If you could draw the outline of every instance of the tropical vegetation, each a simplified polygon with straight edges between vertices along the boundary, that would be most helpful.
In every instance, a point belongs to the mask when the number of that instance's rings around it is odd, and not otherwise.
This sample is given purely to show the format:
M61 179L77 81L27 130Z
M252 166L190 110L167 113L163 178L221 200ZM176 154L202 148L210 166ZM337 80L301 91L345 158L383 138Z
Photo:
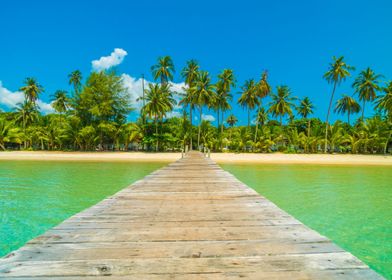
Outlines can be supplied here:
M310 97L297 98L288 85L271 86L267 71L262 71L260 80L250 79L237 86L234 70L225 68L215 77L201 68L196 60L189 60L181 72L185 87L179 92L173 89L175 66L170 56L159 57L151 69L154 81L143 85L144 92L139 94L138 104L131 104L130 94L124 85L122 76L117 74L114 69L98 72L91 72L85 80L80 70L76 70L68 75L69 90L60 89L50 94L53 113L41 114L38 99L45 89L35 78L26 78L20 88L25 100L9 111L0 111L0 150L78 150L82 151L105 150L130 151L134 150L157 151L175 151L206 148L220 152L230 151L241 152L334 153L390 153L392 141L392 82L384 82L383 76L368 68L360 72L352 85L352 94L343 94L335 100L340 85L354 73L355 69L346 63L343 57L334 57L323 78L333 87L330 95L320 96L329 104L325 121L314 117L315 107ZM242 124L231 110L234 101L246 111L247 119ZM331 113L347 116L347 121L330 122ZM205 118L205 112L216 112L216 124ZM372 104L374 110L365 118L365 104ZM132 111L138 116L133 122L129 117ZM180 115L171 114L175 108L182 111ZM360 117L353 119L360 112Z

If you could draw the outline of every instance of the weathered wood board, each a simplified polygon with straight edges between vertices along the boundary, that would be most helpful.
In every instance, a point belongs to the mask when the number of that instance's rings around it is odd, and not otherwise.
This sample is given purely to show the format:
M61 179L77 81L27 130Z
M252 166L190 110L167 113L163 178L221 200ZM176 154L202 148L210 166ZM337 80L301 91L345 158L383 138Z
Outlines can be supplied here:
M357 258L337 246L325 237L310 229L239 181L232 175L198 152L190 152L182 159L152 173L139 181L92 207L73 216L0 260L0 279L26 280L39 279L109 279L113 280L134 279L184 279L188 280L205 279L384 279Z

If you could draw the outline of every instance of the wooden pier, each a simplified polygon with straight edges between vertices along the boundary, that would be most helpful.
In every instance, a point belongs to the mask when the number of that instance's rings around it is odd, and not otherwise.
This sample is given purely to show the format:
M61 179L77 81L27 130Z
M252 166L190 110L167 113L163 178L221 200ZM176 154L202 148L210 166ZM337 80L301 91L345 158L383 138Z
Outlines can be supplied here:
M244 184L200 153L190 152L182 159L154 172L121 191L90 208L77 214L0 260L0 279L20 280L51 279L110 279L114 280L175 279L193 280L206 279L361 279L384 279L357 258L337 246L325 237L307 227Z

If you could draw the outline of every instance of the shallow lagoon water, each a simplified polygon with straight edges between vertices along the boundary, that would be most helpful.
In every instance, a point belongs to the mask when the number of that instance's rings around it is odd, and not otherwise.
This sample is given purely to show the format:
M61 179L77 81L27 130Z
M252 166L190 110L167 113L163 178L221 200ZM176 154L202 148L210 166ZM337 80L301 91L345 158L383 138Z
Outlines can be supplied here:
M313 229L333 240L338 245L352 253L388 279L392 279L392 167L386 166L334 166L312 165L279 165L223 164L222 167L233 174L243 182Z
M392 280L392 184L391 179L392 167L364 166L269 165L225 164L221 166L228 171L307 225L328 237L343 248L351 252L387 278ZM164 165L166 163L97 162L0 161L0 256L4 255L71 216L109 196Z
M0 161L0 257L19 247L29 240L37 236L71 216L113 194L155 170L165 165L165 163L107 162L98 162L20 161Z

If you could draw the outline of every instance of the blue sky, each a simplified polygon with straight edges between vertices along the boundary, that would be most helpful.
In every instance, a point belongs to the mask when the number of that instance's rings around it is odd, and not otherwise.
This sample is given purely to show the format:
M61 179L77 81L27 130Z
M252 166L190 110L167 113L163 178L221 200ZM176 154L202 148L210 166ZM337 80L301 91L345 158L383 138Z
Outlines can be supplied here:
M180 72L186 61L193 58L198 60L202 69L209 71L215 77L223 68L233 68L239 86L248 78L258 79L264 69L268 70L272 87L283 84L288 85L296 97L309 96L316 106L315 116L325 119L331 88L322 78L333 55L344 55L348 64L356 67L355 76L359 71L369 66L385 76L385 80L392 79L392 18L390 14L392 2L387 0L363 1L292 1L286 0L268 1L106 1L13 1L2 2L0 21L1 30L0 57L0 106L5 108L10 96L17 91L25 77L35 76L47 91L41 96L42 104L49 103L50 96L57 89L70 89L67 83L67 74L79 68L86 77L92 70L92 61L110 55L117 47L128 53L117 67L119 73L124 73L132 83L131 77L139 78L142 73L151 81L150 68L159 56L170 55L176 64L176 84L181 82ZM353 94L351 86L353 79L349 80L337 90L337 99L342 93ZM234 103L234 112L244 125L246 121L246 113ZM238 99L238 88L233 91L234 100ZM368 106L366 113L370 115L373 111ZM331 119L343 118L334 114Z

